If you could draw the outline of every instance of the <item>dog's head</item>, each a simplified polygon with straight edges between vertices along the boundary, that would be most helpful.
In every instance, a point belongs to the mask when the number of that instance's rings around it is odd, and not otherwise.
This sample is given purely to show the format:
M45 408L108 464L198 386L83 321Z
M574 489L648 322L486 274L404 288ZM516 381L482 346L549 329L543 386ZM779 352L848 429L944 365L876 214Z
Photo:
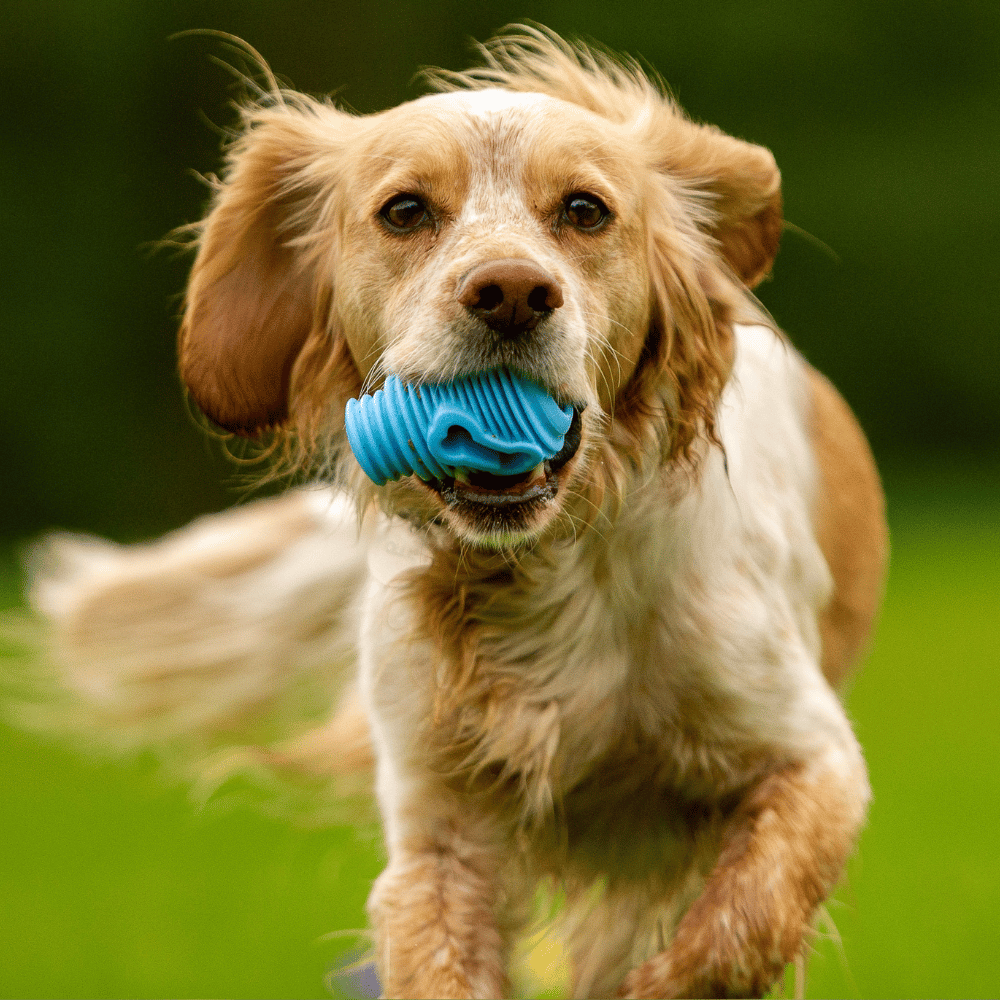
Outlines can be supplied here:
M217 424L245 437L279 428L304 448L353 464L343 444L344 403L395 373L408 383L439 382L504 365L537 381L576 413L562 452L522 477L459 476L460 481L423 483L414 476L381 489L386 505L443 524L473 544L499 545L536 537L555 522L573 495L601 490L627 470L686 456L696 438L713 436L715 405L731 364L731 321L774 259L781 229L780 177L770 152L689 120L640 70L531 29L490 43L484 69L432 76L440 92L378 114L358 117L300 95L278 94L245 111L245 128L228 153L228 168L202 227L180 337L180 367L194 402Z

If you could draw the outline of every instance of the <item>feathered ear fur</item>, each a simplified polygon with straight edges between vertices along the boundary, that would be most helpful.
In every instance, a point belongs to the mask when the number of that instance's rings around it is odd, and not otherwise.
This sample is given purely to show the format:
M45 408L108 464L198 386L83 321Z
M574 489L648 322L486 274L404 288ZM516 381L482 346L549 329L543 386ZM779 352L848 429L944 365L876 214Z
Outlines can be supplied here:
M314 371L334 352L348 358L338 347L331 307L337 221L337 192L343 148L354 128L351 116L297 94L244 113L244 132L229 150L226 174L218 186L210 212L201 225L197 256L190 275L179 341L180 371L194 401L209 418L228 430L247 437L288 420L295 365L300 358Z
M751 289L771 270L782 228L780 174L769 150L728 136L713 126L694 124L669 100L661 97L649 114L641 116L644 138L657 178L649 210L649 264L655 303L653 327L647 342L647 364L638 368L633 389L636 398L647 402L656 392L661 373L668 371L676 396L671 407L669 455L686 454L700 431L715 439L715 408L733 362L732 321L751 307L734 279ZM706 247L705 234L713 241Z
M769 150L727 135L714 126L697 124L685 118L677 108L665 102L661 120L653 122L649 141L659 168L680 179L694 191L708 196L710 213L706 228L716 241L722 256L747 287L754 288L770 270L777 252L782 230L782 202L780 172Z

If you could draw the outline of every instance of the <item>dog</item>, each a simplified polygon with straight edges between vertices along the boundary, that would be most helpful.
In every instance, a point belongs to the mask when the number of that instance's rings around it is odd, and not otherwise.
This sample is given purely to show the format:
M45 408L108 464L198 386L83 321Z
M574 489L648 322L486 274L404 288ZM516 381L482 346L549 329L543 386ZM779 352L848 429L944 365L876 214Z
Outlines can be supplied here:
M186 742L204 749L271 711L297 686L312 682L332 714L295 739L257 748L258 759L334 776L371 765L389 860L368 902L380 979L388 997L508 996L510 951L532 917L540 883L559 891L574 997L762 996L802 952L817 910L837 882L864 823L870 793L863 756L837 693L868 644L882 590L888 543L880 481L860 426L834 388L797 353L750 292L771 271L783 225L780 175L770 151L691 120L638 65L533 28L515 28L482 47L483 65L463 73L429 72L433 94L369 116L273 86L246 107L196 240L179 338L180 373L194 404L220 429L266 443L279 466L301 469L321 485L210 517L159 542L131 548L69 538L52 543L36 579L34 602L52 622L53 655L80 725L121 747ZM395 375L409 385L440 383L503 366L537 383L574 415L561 452L521 476L458 471L447 480L367 481L345 441L344 405Z

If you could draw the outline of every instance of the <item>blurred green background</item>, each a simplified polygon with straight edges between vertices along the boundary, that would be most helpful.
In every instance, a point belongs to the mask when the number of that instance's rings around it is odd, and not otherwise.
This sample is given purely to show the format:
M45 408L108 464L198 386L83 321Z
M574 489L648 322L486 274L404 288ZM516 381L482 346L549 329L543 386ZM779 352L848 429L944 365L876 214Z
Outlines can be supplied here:
M240 497L233 468L192 424L176 382L172 338L187 261L152 247L174 226L199 218L207 195L191 173L219 167L217 126L232 122L233 80L210 61L220 43L204 38L167 39L184 28L219 28L248 40L296 87L316 94L335 90L354 109L366 113L417 95L410 79L418 65L467 65L470 40L526 17L643 57L660 70L690 113L773 149L785 176L786 217L834 252L791 229L761 298L803 351L842 388L871 437L886 479L893 533L893 569L877 647L851 694L850 707L870 761L876 799L858 856L831 912L844 941L819 940L810 975L810 996L997 996L995 961L1000 803L997 624L1000 619L1000 463L1000 354L994 317L1000 234L1000 4L990 2L690 2L643 4L284 0L6 0L0 18L0 197L6 281L0 301L0 543L5 605L19 602L16 543L51 527L96 532L124 541L155 535ZM150 762L103 764L3 728L0 734L0 996L327 996L325 977L348 945L324 933L363 926L362 904L379 863L377 840L367 828L303 829L239 806L194 810L181 790L161 784Z

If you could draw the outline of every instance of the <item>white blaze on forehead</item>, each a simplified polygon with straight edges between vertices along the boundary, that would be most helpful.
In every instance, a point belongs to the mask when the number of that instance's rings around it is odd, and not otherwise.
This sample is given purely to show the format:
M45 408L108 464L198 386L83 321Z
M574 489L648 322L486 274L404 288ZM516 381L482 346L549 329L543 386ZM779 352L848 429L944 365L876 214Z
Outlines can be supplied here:
M551 102L555 99L547 95L531 92L517 92L496 88L489 88L475 91L457 91L428 95L419 99L417 103L444 102L455 104L474 115L485 116L514 108L528 108L543 102Z
M532 229L529 211L520 182L521 167L524 153L515 147L506 147L500 155L494 148L489 155L474 161L470 170L468 194L457 222L459 229L489 221L493 237L502 232L523 232L526 221ZM491 126L495 117L509 111L516 114L495 123L502 129L509 125L515 129L523 116L517 112L527 112L522 118L530 118L533 111L545 104L557 103L556 99L544 94L532 92L515 92L495 87L481 90L456 91L427 95L413 103L439 108L448 115ZM481 141L482 133L475 126L469 138L474 142Z
M521 228L530 216L520 181L525 151L504 143L502 149L482 147L484 155L473 157L468 177L468 194L457 221L460 228L489 220L494 237L499 231ZM488 88L481 90L460 90L428 95L414 103L428 105L444 112L457 126L463 117L470 126L470 143L477 144L495 128L502 132L509 128L515 135L519 124L533 117L536 110L547 104L562 103L548 95L534 92L518 92L497 88Z

